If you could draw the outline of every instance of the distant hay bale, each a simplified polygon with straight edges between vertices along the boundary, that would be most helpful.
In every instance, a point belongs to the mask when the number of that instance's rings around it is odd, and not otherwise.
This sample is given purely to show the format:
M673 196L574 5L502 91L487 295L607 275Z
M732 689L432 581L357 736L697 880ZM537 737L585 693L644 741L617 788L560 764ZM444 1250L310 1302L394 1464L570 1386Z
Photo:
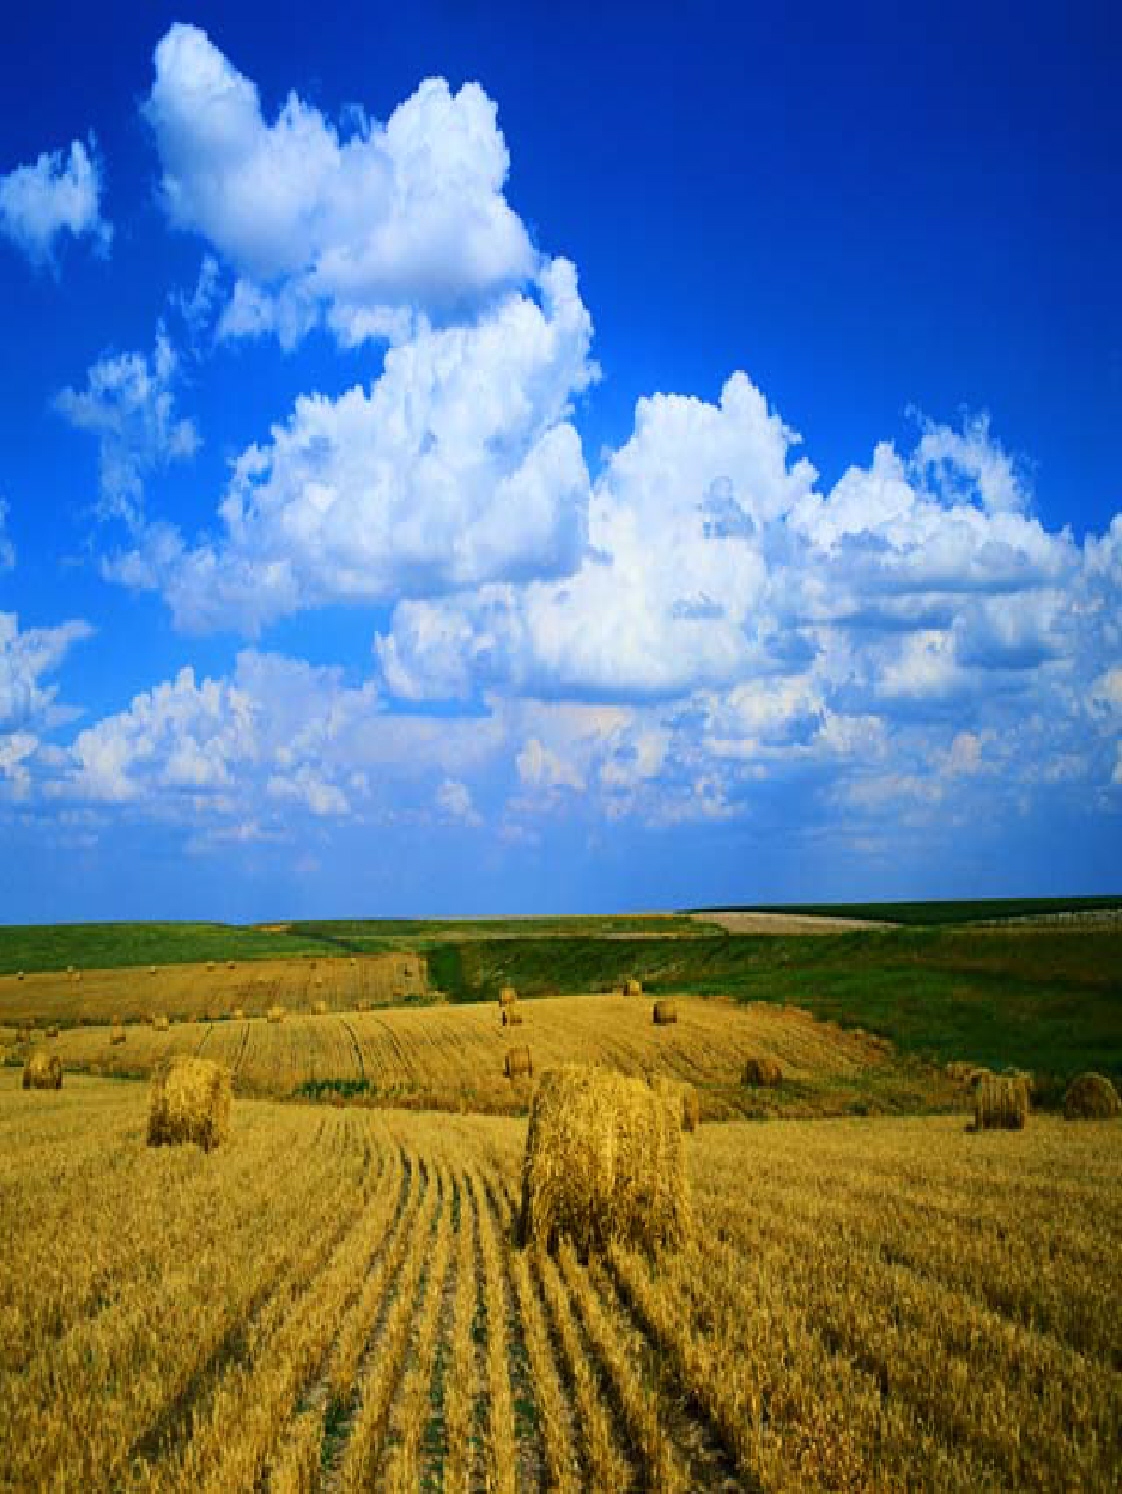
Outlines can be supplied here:
M150 1146L193 1142L208 1152L228 1137L232 1094L230 1072L225 1066L207 1059L179 1056L154 1072L151 1084L147 1141Z
M25 977L24 973L21 969L17 974L18 981L23 981Z
M237 1007L232 1010L231 1015L233 1019L243 1019L245 1014L243 1009L241 1007Z
M46 1030L46 1035L48 1039L57 1039L59 1035L59 1026L52 1024Z
M208 973L213 973L215 969L215 964L212 960L207 962L207 969Z
M227 968L231 971L236 969L236 964L234 960L229 960Z
M157 968L155 964L150 965L150 974L153 976L157 974Z
M165 1015L157 1015L153 1020L153 1028L157 1031L169 1031L169 1018Z
M962 1084L969 1082L975 1071L976 1066L968 1061L955 1060L947 1063L945 1070L947 1077L954 1082Z
M501 988L499 996L499 1005L504 1008L515 1004L517 1000L517 993L514 987L509 985Z
M23 1068L22 1085L24 1089L52 1089L57 1090L61 1088L63 1073L61 1061L57 1054L52 1054L42 1047L34 1049L29 1055Z
M26 1026L22 1026L18 1029L16 1041L20 1044L25 1044L29 1042L31 1037L30 1029Z
M1096 1072L1086 1072L1077 1077L1067 1089L1064 1100L1064 1114L1067 1119L1111 1119L1122 1113L1122 1101L1110 1079Z
M117 1024L112 1027L109 1039L111 1045L116 1045L123 1044L126 1040L126 1031L123 1025Z
M523 1025L523 1015L517 1004L502 1008L502 1026L508 1026Z
M533 1073L532 1057L529 1048L525 1045L508 1049L504 1061L504 1075L509 1079L524 1077L532 1077Z
M75 973L75 968L71 965L67 965L67 975L72 977Z
M266 1015L269 1023L279 1024L283 1022L286 1014L285 1009L282 1005L276 1004L269 1008Z
M653 1021L655 1025L665 1025L677 1023L678 1019L677 1003L672 1000L663 999L655 1001L653 1008Z
M1027 1122L1029 1103L1028 1086L1022 1078L991 1075L980 1078L974 1092L975 1116L974 1127L976 1131L997 1129L1014 1130L1024 1129Z
M569 1238L582 1256L615 1240L649 1249L660 1245L679 1246L692 1230L692 1213L679 1113L669 1099L643 1082L606 1069L569 1065L543 1074L532 1107L523 1166L520 1226L523 1242L536 1241L552 1250L561 1238Z
M780 1086L783 1078L782 1069L777 1060L769 1056L748 1057L745 1063L742 1080L745 1086L774 1088Z
M637 997L643 994L642 982L636 978L630 977L624 980L623 989L623 994L628 997Z
M326 1015L328 1010L327 1003L323 1000L318 1000L313 1003L312 1011L316 1015Z

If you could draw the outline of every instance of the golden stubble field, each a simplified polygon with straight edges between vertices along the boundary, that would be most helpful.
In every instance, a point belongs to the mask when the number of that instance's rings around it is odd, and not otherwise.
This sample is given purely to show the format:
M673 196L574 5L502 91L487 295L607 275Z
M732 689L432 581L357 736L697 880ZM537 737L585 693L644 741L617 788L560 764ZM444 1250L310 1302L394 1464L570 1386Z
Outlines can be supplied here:
M64 1027L49 1044L67 1068L107 1074L144 1075L168 1055L192 1054L220 1061L232 1070L236 1093L283 1096L309 1081L362 1082L380 1103L506 1113L525 1111L533 1088L533 1078L510 1083L504 1076L504 1058L509 1046L528 1046L536 1072L569 1061L604 1063L629 1075L660 1073L696 1086L705 1118L725 1118L745 1112L816 1113L861 1108L916 1109L916 1097L953 1104L955 1090L940 1073L907 1069L883 1040L817 1021L800 1009L708 999L677 998L678 1020L671 1026L655 1027L649 996L589 995L522 1001L519 1027L503 1028L497 1004L403 1006L378 1010L288 1014L280 1023L257 1017L173 1024L165 1031L144 1023L130 1023L117 1043L111 1026ZM780 1062L785 1082L781 1091L746 1091L741 1082L745 1059L763 1054ZM27 1045L11 1047L14 1062Z
M11 1069L0 1073L0 1478L6 1488L317 1489L1115 1489L1122 1474L1122 1315L1122 1154L1119 1125L1034 1118L1024 1133L968 1135L962 1117L713 1124L686 1138L697 1234L684 1250L652 1259L617 1247L583 1264L562 1246L556 1260L511 1243L526 1127L524 1120L237 1101L230 1141L215 1152L145 1146L147 1086L68 1075L61 1092L24 1093Z
M423 956L407 952L332 958L287 958L62 971L0 976L0 1010L6 1023L16 1025L29 1020L63 1025L107 1023L114 1015L129 1023L159 1014L180 1020L225 1016L237 1008L249 1015L261 1015L278 1003L292 1010L309 1009L320 1000L332 1008L357 1008L361 1003L382 1004L423 996L427 987L427 967Z

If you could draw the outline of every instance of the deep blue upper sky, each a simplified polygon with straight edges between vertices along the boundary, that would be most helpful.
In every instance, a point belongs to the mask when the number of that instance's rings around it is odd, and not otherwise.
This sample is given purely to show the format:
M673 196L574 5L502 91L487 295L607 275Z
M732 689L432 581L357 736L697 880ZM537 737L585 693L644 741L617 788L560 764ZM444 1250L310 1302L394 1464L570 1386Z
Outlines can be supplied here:
M1117 6L773 8L435 5L299 10L31 7L10 19L0 64L0 809L0 918L464 912L796 898L1109 890L1122 873L1122 518L1116 432L1121 429L1122 25Z

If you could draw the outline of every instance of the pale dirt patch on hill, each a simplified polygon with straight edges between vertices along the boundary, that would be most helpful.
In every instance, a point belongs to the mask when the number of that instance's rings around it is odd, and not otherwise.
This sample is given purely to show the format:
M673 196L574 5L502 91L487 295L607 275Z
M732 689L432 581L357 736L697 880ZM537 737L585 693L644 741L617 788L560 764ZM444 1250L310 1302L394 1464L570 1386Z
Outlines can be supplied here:
M744 911L740 912L701 912L690 915L695 921L706 924L717 925L734 934L769 934L774 935L829 934L854 930L887 929L897 926L887 922L806 914Z

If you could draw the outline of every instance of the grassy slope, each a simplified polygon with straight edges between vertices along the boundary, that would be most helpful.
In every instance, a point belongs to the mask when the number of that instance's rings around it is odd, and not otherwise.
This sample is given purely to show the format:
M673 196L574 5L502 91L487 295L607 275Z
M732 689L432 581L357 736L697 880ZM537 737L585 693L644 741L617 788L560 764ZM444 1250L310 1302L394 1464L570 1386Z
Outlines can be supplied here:
M335 953L327 942L314 936L264 932L255 929L212 923L109 923L99 924L0 926L0 974L64 970L71 965L78 969L109 969L151 964L179 964L213 960L273 958L312 952Z
M1020 929L1012 930L901 929L800 937L726 936L677 941L575 939L563 941L495 940L432 948L429 954L431 980L456 1000L490 997L508 979L527 995L605 987L627 974L639 975L652 990L682 990L796 1004L849 1025L859 1025L892 1038L901 1048L944 1059L965 1058L995 1066L1014 1064L1062 1077L1092 1066L1122 1078L1122 930Z
M987 922L1012 918L1045 917L1070 913L1108 912L1122 909L1122 896L1105 895L1070 898L992 899L961 901L886 902L880 903L766 905L732 905L699 909L698 913L737 912L761 912L868 920L910 926L940 926Z

